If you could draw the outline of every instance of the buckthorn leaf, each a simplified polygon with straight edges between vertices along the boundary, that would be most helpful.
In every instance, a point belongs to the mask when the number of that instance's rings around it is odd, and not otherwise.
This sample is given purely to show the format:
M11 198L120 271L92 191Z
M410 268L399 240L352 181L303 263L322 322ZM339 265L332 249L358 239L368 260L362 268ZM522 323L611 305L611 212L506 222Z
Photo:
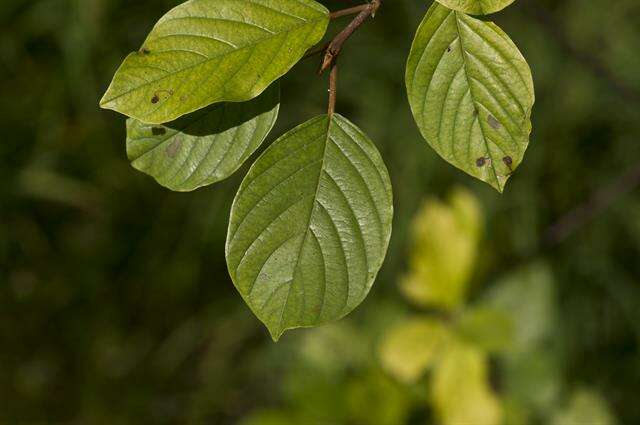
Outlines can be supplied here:
M147 123L164 123L217 102L237 102L249 100L257 96L273 82L288 71L303 55L307 49L315 44L324 36L329 20L328 9L312 0L191 0L173 9L160 19L138 51L129 55L117 71L111 84L100 103L102 107L114 110Z
M529 142L531 127L530 117L535 98L532 78L529 66L515 45L504 32L493 23L482 21L434 3L419 28L408 59L406 81L411 108L421 133L438 154L450 163L502 192L508 179L521 162Z
M493 13L502 10L511 4L516 0L436 0L441 4L451 9L458 11L476 15L484 15Z
M273 127L277 118L279 107L279 84L275 83L257 98L246 102L236 103L218 103L185 116L165 125L147 124L132 118L127 121L127 153L132 163L133 167L153 177L162 185L174 191L190 191L225 179L235 172L244 162L263 142Z
M387 171L375 146L359 129L339 114L319 116L292 130L273 143L253 165L241 186L232 207L226 249L228 269L236 287L253 312L268 328L275 341L288 329L314 326L342 318L360 304L368 293L383 262L390 238L393 212L391 186Z

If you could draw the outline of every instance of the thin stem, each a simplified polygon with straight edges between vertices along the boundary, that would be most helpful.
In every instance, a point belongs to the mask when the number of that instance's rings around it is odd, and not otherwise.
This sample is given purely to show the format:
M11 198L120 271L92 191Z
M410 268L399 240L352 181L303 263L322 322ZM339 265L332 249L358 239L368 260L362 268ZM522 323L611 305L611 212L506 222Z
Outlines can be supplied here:
M362 5L356 6L332 12L330 15L330 19L336 19L345 16L356 14L361 12L369 6L368 4L364 4Z
M337 62L333 61L329 77L329 98L328 113L329 117L332 117L335 111L337 96L337 87L338 69Z
M327 48L323 60L319 73L323 72L330 68L340 53L344 44L359 27L370 17L374 16L376 12L382 3L382 0L373 0L372 2L362 6L362 9L346 28L336 35Z

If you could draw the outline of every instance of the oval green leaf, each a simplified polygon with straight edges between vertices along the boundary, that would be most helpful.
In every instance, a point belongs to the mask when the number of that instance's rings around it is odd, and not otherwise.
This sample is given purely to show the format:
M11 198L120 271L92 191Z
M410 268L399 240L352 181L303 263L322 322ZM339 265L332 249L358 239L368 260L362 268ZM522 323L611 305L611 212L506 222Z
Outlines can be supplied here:
M503 31L491 22L484 22L434 3L419 28L408 59L406 79L409 100L414 117L423 136L439 155L455 166L502 192L508 179L521 162L528 144L531 130L530 115L535 100L532 76L528 65L516 46Z
M239 190L232 208L226 248L228 269L236 287L253 312L268 328L275 341L288 329L315 326L342 318L362 302L368 293L383 262L390 238L393 212L391 186L388 173L374 144L356 127L340 115L317 117L283 135L254 163Z
M192 191L198 188L212 184L227 178L237 170L263 142L273 127L277 118L279 107L279 84L275 84L258 97L248 102L236 103L219 103L190 114L168 124L160 125L147 124L135 119L128 119L127 124L127 153L133 167L155 178L158 183L174 191Z
M167 13L156 25L139 51L129 55L119 69L100 103L103 108L112 109L147 123L164 123L217 102L237 102L249 100L257 96L273 82L288 71L303 55L307 49L315 44L324 36L329 20L328 9L312 0L190 0Z
M484 15L494 13L503 9L511 4L516 0L436 0L441 4L451 9L458 11L475 15Z

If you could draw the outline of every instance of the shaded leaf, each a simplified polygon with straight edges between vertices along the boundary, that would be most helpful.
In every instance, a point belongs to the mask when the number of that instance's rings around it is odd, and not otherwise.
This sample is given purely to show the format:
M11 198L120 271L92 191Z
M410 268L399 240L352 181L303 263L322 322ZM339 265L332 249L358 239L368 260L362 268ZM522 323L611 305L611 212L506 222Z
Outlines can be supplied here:
M464 301L469 281L474 268L478 250L478 245L482 230L482 215L479 204L473 195L462 189L456 189L451 195L448 203L433 199L426 202L414 220L413 229L413 246L410 258L410 271L400 282L401 289L410 300L419 305L443 308L451 310L456 308Z
M389 242L393 209L391 187L387 171L375 146L361 131L346 119L336 114L332 117L319 116L292 130L275 142L253 165L241 186L232 207L227 243L227 263L233 282L251 309L270 331L276 341L286 329L313 326L337 320L352 311L366 296L383 262Z
M100 103L103 108L112 109L147 123L164 123L217 102L236 102L249 100L257 96L274 81L284 74L302 57L306 50L323 38L329 20L327 8L312 0L190 0L169 11L155 26L139 51L129 55L117 71L111 84Z
M484 15L493 13L502 10L511 4L516 0L436 0L441 4L451 9L458 11L476 15Z
M515 45L504 32L493 23L481 21L434 3L419 28L408 59L406 78L409 100L414 117L423 136L439 155L455 166L502 192L508 179L521 162L528 144L531 130L530 114L535 100L531 72L525 60Z
M456 330L459 337L463 339L468 343L488 352L499 352L510 348L514 337L514 327L510 316L500 309L494 309L486 307L475 307L464 312L456 324Z
M382 340L379 351L380 360L384 368L399 380L409 383L416 381L433 365L447 340L448 332L440 321L428 318L414 318L407 321L402 322L389 330Z
M432 396L436 412L442 424L447 425L473 424L478 425L496 425L501 423L502 413L500 402L490 386L488 372L488 360L483 352L468 345L462 344L452 344L442 356L442 359L435 370L431 383Z
M128 119L127 124L127 153L133 167L153 177L162 185L174 191L190 191L223 180L235 172L263 142L273 127L277 118L279 107L279 84L275 84L257 98L247 102L237 103L219 103L185 116L173 122L163 125L146 124L136 119Z
M545 340L553 330L556 315L555 310L554 285L552 273L544 263L534 263L508 275L494 287L487 292L483 304L504 311L510 318L514 327L513 351L524 351L533 348Z

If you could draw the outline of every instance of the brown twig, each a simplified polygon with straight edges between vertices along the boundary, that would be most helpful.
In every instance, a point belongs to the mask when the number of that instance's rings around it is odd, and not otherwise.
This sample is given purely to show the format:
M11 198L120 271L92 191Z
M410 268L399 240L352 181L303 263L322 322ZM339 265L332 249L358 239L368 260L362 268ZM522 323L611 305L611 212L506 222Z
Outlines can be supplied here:
M578 206L561 218L549 228L545 236L545 241L547 245L557 245L565 240L579 229L591 221L624 195L640 186L640 164L637 164L628 171L613 182L595 192L588 201Z
M322 64L319 73L322 73L331 67L340 53L344 44L351 36L368 18L373 17L378 9L382 5L382 0L373 0L372 2L361 6L361 10L358 14L345 29L335 36L326 49Z
M338 68L337 63L334 59L331 69L329 77L329 96L328 113L329 117L332 117L335 111L336 102L337 98L337 88Z
M347 16L359 13L366 9L370 5L368 4L362 4L364 5L355 6L353 7L340 10L330 13L330 19L336 19L345 16Z

